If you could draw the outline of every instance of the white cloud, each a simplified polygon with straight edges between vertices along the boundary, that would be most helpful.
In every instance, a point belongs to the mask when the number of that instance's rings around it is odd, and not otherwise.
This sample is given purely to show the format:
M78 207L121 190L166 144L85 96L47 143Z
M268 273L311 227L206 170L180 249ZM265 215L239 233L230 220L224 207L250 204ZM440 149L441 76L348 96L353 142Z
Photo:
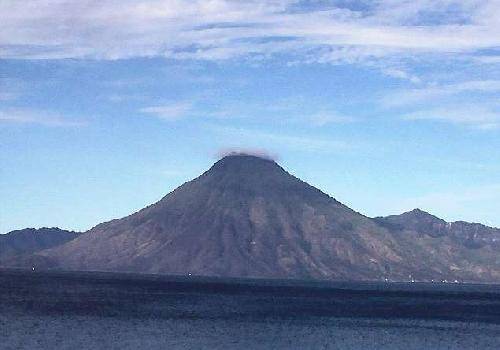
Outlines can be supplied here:
M500 3L495 0L441 0L437 1L423 0L406 1L384 0L366 4L363 10L332 5L302 6L299 0L251 0L247 1L207 0L105 0L97 3L91 0L72 1L68 0L38 1L3 0L0 4L0 20L2 24L0 35L0 58L85 58L112 59L159 56L214 60L242 57L268 57L278 54L298 56L298 60L321 62L345 62L356 63L393 57L412 57L428 54L457 53L473 53L479 50L500 47L500 25L496 15L500 12ZM389 70L388 74L405 78L403 71Z
M382 104L387 107L392 107L409 105L427 102L465 93L478 93L483 94L496 93L500 92L500 80L478 80L476 81L466 81L452 84L442 85L433 85L422 88L406 90L391 93L382 99Z
M218 159L228 156L249 155L255 156L269 160L278 161L279 156L265 149L257 148L241 148L223 148L218 150L215 155Z
M182 119L189 115L191 111L192 107L191 103L185 102L178 102L167 105L153 106L147 107L140 109L140 112L154 116L163 120L173 121Z
M146 97L146 96L138 94L117 93L113 93L108 96L105 97L105 99L111 102L116 103L122 103L126 101L141 101L147 98Z
M36 124L51 127L75 127L87 125L87 120L78 120L66 117L56 113L44 111L25 109L6 109L4 110L0 110L0 123L30 124Z
M478 55L480 56L476 56L475 59L478 62L488 64L500 64L500 55Z
M500 128L500 113L480 106L455 106L457 107L443 108L439 108L427 110L423 110L410 113L403 116L403 119L410 120L433 120L454 123L486 130Z
M404 70L395 68L385 68L381 71L385 74L392 77L409 81L416 84L421 82L421 80L419 77Z
M307 116L306 119L308 121L314 126L318 126L319 127L324 126L328 124L335 124L339 123L341 124L346 123L350 123L356 121L354 117L343 115L330 111L323 111Z

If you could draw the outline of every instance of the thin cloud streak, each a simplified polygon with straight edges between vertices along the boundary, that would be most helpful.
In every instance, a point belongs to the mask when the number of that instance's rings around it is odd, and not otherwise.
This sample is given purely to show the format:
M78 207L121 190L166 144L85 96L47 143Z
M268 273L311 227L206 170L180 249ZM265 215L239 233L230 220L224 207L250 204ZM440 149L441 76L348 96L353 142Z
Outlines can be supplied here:
M454 96L465 93L472 93L470 92L485 94L496 93L500 92L500 80L479 80L475 81L466 81L452 84L432 86L425 87L417 89L405 90L391 93L382 99L382 105L388 107L394 107L410 105L424 102L428 102L446 97Z
M500 91L500 80L471 80L451 84L431 85L423 88L404 90L389 93L380 100L380 105L385 109L394 109L399 112L402 108L408 110L403 114L402 119L411 121L426 120L441 121L483 130L495 130L500 129L500 107L497 96Z
M140 109L140 112L146 114L151 115L160 119L170 121L174 121L182 119L186 117L191 113L192 107L191 103L185 102L177 102L171 104L165 105L153 106L147 107Z
M461 106L463 107L447 108L439 108L428 110L417 111L404 115L403 119L415 121L420 120L429 120L449 122L484 130L491 130L500 128L500 113L488 109L483 107L471 106Z
M329 124L339 124L352 123L357 121L357 119L353 117L340 114L330 111L326 111L322 112L319 112L308 116L304 119L309 122L314 126L319 127L325 126Z
M4 110L0 110L0 123L9 124L33 124L51 127L77 127L86 126L89 122L86 120L79 120L63 116L59 114L47 111L34 110L28 109L8 109Z

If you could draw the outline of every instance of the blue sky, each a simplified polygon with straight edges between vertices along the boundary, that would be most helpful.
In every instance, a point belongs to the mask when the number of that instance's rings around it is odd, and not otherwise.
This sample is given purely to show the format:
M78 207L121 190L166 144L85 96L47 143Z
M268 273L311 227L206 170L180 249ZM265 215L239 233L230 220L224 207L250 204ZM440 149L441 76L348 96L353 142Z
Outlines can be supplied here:
M500 25L498 1L406 0L356 1L150 1L15 1L0 1L0 232L26 227L56 226L83 231L100 222L124 216L155 201L179 185L206 170L224 150L238 149L263 150L276 156L287 170L355 209L370 216L393 214L419 207L445 219L475 221L500 227Z

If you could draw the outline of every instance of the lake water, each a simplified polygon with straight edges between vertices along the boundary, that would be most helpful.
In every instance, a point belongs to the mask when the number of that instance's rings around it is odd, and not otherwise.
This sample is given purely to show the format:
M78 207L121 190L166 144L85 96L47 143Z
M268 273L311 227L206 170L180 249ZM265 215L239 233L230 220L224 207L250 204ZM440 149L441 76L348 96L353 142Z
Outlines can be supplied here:
M338 283L221 279L190 277L169 277L98 273L25 272L0 270L0 349L278 349L500 349L500 287L487 285L352 283Z

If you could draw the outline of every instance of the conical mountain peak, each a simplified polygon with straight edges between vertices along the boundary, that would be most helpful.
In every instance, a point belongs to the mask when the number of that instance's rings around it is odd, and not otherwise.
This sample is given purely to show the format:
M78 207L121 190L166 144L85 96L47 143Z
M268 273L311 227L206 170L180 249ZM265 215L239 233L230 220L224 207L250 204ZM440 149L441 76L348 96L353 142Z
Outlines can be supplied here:
M213 165L209 171L217 171L238 172L242 171L250 173L255 172L283 170L275 161L270 159L254 155L244 154L237 154L233 155L229 155L225 156L218 161Z
M201 185L215 189L219 189L225 193L234 192L240 195L250 194L261 195L271 195L278 192L291 194L297 191L306 191L314 188L290 174L273 160L253 155L242 154L225 156L214 164L211 168L200 177L194 181Z
M452 225L419 209L383 218L371 219L354 211L312 186L290 174L272 159L250 154L227 154L200 176L174 190L159 201L127 217L101 224L66 244L37 253L37 264L73 270L95 270L234 277L344 279L375 280L403 280L411 275L423 280L439 279L500 280L500 269L497 262L496 240L500 233L492 229L462 224ZM32 259L24 260L20 258L18 266L32 266Z

